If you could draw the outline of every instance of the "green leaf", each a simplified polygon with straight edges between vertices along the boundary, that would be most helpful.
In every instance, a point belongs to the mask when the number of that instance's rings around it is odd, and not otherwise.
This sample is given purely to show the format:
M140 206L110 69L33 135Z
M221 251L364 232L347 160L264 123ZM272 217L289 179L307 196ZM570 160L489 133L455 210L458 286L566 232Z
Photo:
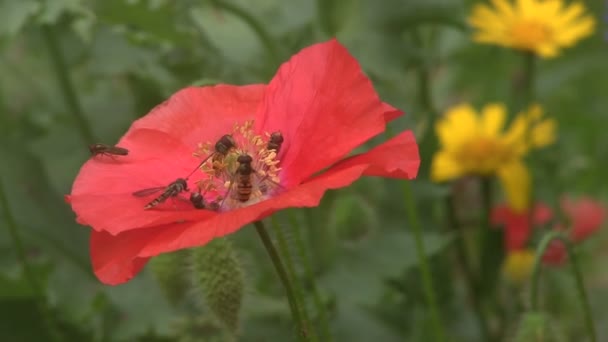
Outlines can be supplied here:
M380 231L375 235L362 241L357 245L342 250L331 270L320 279L319 283L321 287L326 288L337 294L337 309L335 320L333 324L336 340L355 341L368 341L377 340L388 341L399 340L398 336L385 325L375 320L373 316L366 308L372 306L381 296L385 287L384 279L396 277L409 267L413 267L417 265L414 240L406 231ZM432 255L444 248L449 240L436 234L426 234L424 240L427 254ZM358 329L351 329L354 325Z
M30 17L38 13L41 7L39 1L33 0L24 0L20 1L8 0L0 0L0 36L3 35L13 36L20 32L27 22Z
M536 312L526 312L521 318L513 342L557 342L564 340L560 338L550 329L549 318L544 313Z
M349 21L353 21L359 14L359 10L360 0L317 0L317 8L320 24L323 31L327 36L332 37L337 35L341 31L342 31Z
M160 255L152 259L150 263L151 271L155 276L167 298L171 304L176 305L182 301L186 296L191 287L189 264L190 250L181 250L172 253L168 253Z
M180 25L179 17L176 4L172 2L162 2L157 4L157 6L153 6L147 1L104 0L95 2L96 5L95 12L101 21L111 24L121 26L130 31L143 33L151 38L168 44L185 45L191 43L191 38L187 29Z

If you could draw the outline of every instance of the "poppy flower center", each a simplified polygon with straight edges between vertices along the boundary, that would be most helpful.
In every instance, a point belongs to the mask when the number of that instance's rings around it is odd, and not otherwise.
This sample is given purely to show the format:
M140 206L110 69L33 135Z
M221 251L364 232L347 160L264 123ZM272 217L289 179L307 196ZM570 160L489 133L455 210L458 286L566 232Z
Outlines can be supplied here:
M539 22L527 20L528 21L522 21L513 25L510 30L510 34L516 47L526 49L535 49L539 45L545 42L549 39L550 33L548 27Z
M277 166L280 162L277 158L283 139L280 132L256 134L253 129L254 120L250 120L242 124L236 123L231 133L223 136L216 142L210 142L200 143L193 155L203 160L199 168L204 177L196 182L203 203L207 203L206 208L221 211L225 211L254 204L273 196L281 188L279 175L281 168Z

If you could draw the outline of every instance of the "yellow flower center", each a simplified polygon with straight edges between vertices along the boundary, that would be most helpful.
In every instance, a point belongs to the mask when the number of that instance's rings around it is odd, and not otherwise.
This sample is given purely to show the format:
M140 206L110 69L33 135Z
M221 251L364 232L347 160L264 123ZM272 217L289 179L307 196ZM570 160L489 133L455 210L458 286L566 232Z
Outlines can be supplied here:
M476 137L463 145L461 149L458 153L458 158L465 168L475 173L482 174L490 174L496 171L506 160L510 158L510 152L502 142L494 138L488 137Z
M253 131L253 120L241 124L235 124L232 133L224 136L217 142L200 143L193 155L204 160L200 168L204 178L196 182L199 192L202 196L207 208L224 211L254 204L272 196L277 190L281 189L279 175L281 168L277 166L280 162L277 158L277 154L283 139L280 132L266 133L259 135ZM280 141L275 140L276 136L280 136Z
M533 50L539 45L549 40L551 33L548 27L545 25L536 21L530 20L524 20L514 24L510 30L510 35L515 46L520 48Z

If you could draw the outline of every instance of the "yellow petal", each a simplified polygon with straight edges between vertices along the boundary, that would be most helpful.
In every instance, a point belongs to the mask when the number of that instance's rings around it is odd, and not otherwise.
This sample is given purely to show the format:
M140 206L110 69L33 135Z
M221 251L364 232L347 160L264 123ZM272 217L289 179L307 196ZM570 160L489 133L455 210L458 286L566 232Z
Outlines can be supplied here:
M455 179L460 177L464 174L464 170L457 160L455 160L449 152L445 151L440 151L435 153L432 163L431 168L431 179L436 182L445 181Z
M535 259L535 252L529 249L523 249L509 252L503 266L503 272L507 279L516 285L523 285L530 277L532 273Z
M532 147L537 148L547 146L555 142L556 139L555 134L557 124L555 120L551 119L546 119L541 122L533 127L531 133L531 143Z
M486 137L495 137L503 130L506 114L506 110L503 104L487 104L482 110L481 124L481 128Z
M460 147L478 134L478 118L474 109L469 104L465 104L450 108L446 113L445 117L437 122L435 129L441 146L448 150L455 150L460 149Z
M508 204L512 208L517 211L523 211L529 208L530 186L530 176L527 168L521 160L515 160L502 166L498 171L498 176Z
M527 152L526 136L528 128L528 121L525 115L520 113L515 118L511 124L509 128L505 133L503 137L503 141L505 145L509 146L510 148L516 156L521 156Z

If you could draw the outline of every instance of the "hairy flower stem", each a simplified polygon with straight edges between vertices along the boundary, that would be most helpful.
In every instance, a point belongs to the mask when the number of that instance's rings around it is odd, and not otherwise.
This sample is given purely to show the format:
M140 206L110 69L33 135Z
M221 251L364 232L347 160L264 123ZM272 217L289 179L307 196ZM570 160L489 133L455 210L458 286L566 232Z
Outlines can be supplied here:
M44 25L41 31L49 52L53 68L56 74L57 79L59 83L62 94L78 127L83 139L87 145L95 142L95 138L92 130L84 114L73 84L69 76L70 71L67 66L65 59L53 27L48 25Z
M282 228L274 217L271 217L271 224L277 238L278 246L281 255L284 257L287 275L294 289L294 293L296 301L296 305L300 312L303 321L308 327L310 321L305 303L304 292L299 284L294 261L290 252L290 248L288 247L288 243ZM311 341L316 341L318 340L316 335L313 330L309 331Z
M478 281L472 271L470 261L467 253L464 234L456 216L452 194L446 199L446 206L449 224L449 226L456 234L455 242L457 255L464 278L467 289L479 326L481 336L483 341L488 341L490 336L488 323L482 307L481 299L479 296Z
M24 274L32 290L36 293L38 306L44 322L49 332L50 336L53 341L61 341L62 337L60 333L56 328L53 317L47 306L44 290L38 281L28 261L25 249L22 240L18 231L17 224L10 208L10 205L2 183L0 181L0 205L2 208L2 216L5 218L10 237L15 248L16 253Z
M403 187L406 211L408 222L414 236L418 263L421 271L424 290L425 295L430 314L436 341L446 341L445 333L443 327L440 317L431 274L422 236L422 230L418 220L416 203L413 197L411 186L409 181L405 181Z
M298 221L298 220L293 211L289 211L289 222L295 232L296 247L298 256L302 262L304 269L306 280L310 287L320 323L321 334L320 335L323 341L331 342L333 340L330 332L326 306L323 302L316 284L310 257L306 251L306 247L302 235L302 228Z
M273 263L285 290L290 307L292 316L298 329L298 336L301 341L310 341L310 335L308 326L301 316L297 303L295 292L292 286L287 273L280 257L262 221L256 221L254 225L259 236Z
M235 5L223 0L212 0L212 4L240 18L253 30L267 50L273 66L278 66L279 62L279 51L271 35L257 19L245 10Z
M545 235L541 241L537 249L533 271L530 300L531 308L534 312L539 312L539 291L541 264L542 258L550 244L554 240L561 240L564 244L570 261L572 274L575 278L578 297L580 302L583 307L583 311L586 329L591 341L597 342L596 332L586 291L584 284L583 278L572 242L561 232L554 231Z

